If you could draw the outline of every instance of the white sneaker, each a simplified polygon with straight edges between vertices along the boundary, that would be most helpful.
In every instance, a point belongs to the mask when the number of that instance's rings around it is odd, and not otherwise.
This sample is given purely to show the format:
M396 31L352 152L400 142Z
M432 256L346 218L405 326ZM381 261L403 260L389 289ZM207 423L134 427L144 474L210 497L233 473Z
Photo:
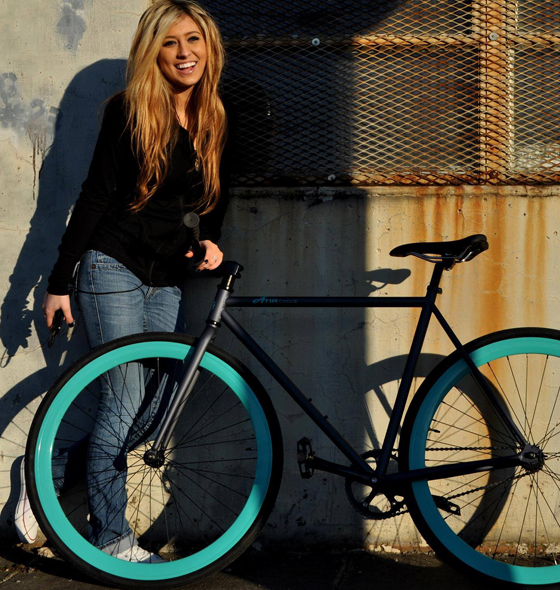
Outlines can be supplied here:
M123 560L131 562L142 563L162 563L165 561L157 555L153 553L151 553L137 545L134 546L116 555L117 558Z
M37 539L38 525L36 519L31 509L26 487L25 474L25 459L23 458L21 462L20 471L20 494L18 502L16 506L14 520L17 533L22 543L32 543Z

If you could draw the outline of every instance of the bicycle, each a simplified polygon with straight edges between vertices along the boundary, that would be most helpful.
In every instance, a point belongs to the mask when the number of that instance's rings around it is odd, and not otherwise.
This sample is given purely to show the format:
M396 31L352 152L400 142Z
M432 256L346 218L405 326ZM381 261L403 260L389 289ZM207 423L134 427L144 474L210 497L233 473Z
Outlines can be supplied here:
M316 456L307 437L298 442L297 459L302 477L309 478L318 470L342 476L351 503L364 518L387 518L408 510L427 543L445 560L464 572L517 585L559 584L560 523L556 516L560 477L559 461L560 331L536 328L512 329L489 334L463 346L435 304L443 272L458 263L469 261L489 247L485 236L479 234L452 242L407 244L391 250L391 256L415 256L435 264L425 297L235 297L232 290L243 268L236 262L223 263L221 280L201 337L160 333L129 336L94 349L66 371L46 394L33 421L26 451L26 474L32 507L44 533L62 556L103 583L129 588L167 587L195 581L224 568L250 546L271 512L279 487L283 463L283 448L279 423L270 399L255 376L238 360L212 344L219 327L224 323L348 459L350 465L331 462ZM229 313L229 307L405 307L422 309L381 450L358 453ZM57 498L53 480L53 463L58 453L88 436L96 416L95 383L118 370L125 377L135 372L144 385L146 399L165 391L170 402L159 409L150 431L133 440L123 441L118 453L125 455L128 478L127 518L142 546L166 560L156 564L131 563L111 557L88 543L86 536L88 522L87 491L77 483ZM404 411L424 339L432 315L437 319L456 349L431 372L414 395L403 422ZM398 450L394 447L402 423Z

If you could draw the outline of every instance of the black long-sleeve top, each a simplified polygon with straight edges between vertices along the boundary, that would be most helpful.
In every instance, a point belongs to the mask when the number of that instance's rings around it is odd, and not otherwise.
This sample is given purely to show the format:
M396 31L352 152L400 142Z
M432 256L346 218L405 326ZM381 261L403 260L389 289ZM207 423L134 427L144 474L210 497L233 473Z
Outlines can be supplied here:
M132 151L130 133L127 128L123 93L113 97L106 107L101 128L88 174L59 247L59 257L48 280L48 292L57 295L67 294L73 271L82 254L89 249L99 250L121 262L145 284L152 286L178 285L184 279L187 261L185 255L191 244L191 231L183 224L183 218L202 194L201 174L194 169L196 153L188 131L179 125L179 138L170 158L169 171L163 183L140 212L134 213L128 209L133 201L139 172L138 163ZM200 240L218 241L228 199L229 165L231 160L233 128L231 108L227 108L229 128L228 139L220 167L221 193L218 205L209 214L200 216Z

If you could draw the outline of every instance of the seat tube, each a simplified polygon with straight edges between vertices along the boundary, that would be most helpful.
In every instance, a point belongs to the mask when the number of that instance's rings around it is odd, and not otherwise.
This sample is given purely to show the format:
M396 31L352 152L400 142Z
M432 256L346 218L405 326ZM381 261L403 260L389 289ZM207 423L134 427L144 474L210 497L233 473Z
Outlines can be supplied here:
M408 356L401 381L384 440L376 471L381 477L386 473L391 453L395 443L398 430L401 424L405 406L407 401L415 371L433 311L437 294L441 292L439 286L443 271L445 267L444 263L436 263L426 295L425 302L421 312Z

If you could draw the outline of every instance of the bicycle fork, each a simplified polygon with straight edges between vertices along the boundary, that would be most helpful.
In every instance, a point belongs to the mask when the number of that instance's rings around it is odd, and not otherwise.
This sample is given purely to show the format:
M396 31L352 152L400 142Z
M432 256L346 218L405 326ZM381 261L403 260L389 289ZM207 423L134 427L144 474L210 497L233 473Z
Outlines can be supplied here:
M175 427L200 375L199 366L206 351L217 335L217 331L221 324L221 315L225 308L227 299L233 291L233 286L236 278L240 277L239 273L243 268L238 263L226 262L224 266L225 273L222 281L219 286L212 308L206 322L206 327L193 348L185 359L185 370L178 386L177 391L164 417L158 434L151 448L144 453L144 462L153 467L159 467L163 465L165 460L165 451L172 437Z

